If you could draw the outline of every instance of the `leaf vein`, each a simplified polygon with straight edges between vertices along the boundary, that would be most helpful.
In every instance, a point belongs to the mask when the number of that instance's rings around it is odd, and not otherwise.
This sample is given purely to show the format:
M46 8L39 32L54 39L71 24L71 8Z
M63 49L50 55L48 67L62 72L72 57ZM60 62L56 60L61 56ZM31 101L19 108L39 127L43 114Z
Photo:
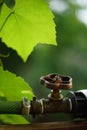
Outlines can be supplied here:
M5 24L9 18L14 12L13 11L9 13L2 25L0 29L0 33L1 32Z

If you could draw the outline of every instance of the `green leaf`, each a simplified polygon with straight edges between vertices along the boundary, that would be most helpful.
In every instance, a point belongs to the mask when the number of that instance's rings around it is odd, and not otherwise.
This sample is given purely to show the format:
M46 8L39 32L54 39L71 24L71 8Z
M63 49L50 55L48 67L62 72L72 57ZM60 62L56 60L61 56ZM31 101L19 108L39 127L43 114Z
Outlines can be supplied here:
M13 9L8 8L5 4L3 4L2 9L0 15L0 37L1 37L3 42L5 42L7 46L12 48L17 51L17 53L21 56L24 61L26 61L28 57L31 53L34 47L39 43L43 43L52 44L56 45L56 37L55 24L53 20L54 17L51 11L48 6L48 4L44 1L46 0L16 0L16 1L15 5Z
M20 124L29 124L31 123L22 116L18 115L7 115L1 114L0 117L0 125L1 123L4 124L17 124L15 125Z
M25 95L26 96L30 99L32 99L32 98L34 95L31 88L30 87L21 77L17 77L15 74L11 74L13 73L6 71L8 70L3 70L1 66L0 69L0 100L4 100L8 101L6 100L13 101L22 101L22 99ZM24 117L16 115L0 115L0 121L1 119L4 123L17 124L24 124L29 123Z
M25 96L26 96L30 99L32 99L32 98L34 95L31 88L24 80L24 79L18 76L17 76L14 74L6 70L3 70L1 66L0 69L0 97L1 99L5 99L7 100L14 101L12 100L17 101L22 100L22 97Z

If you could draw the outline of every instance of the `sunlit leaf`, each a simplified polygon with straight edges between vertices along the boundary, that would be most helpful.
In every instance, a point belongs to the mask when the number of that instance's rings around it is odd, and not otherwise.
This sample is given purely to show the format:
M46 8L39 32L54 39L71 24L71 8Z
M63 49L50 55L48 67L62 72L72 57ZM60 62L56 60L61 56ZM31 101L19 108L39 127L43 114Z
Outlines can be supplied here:
M6 100L13 101L22 101L22 98L25 96L29 98L29 99L33 99L32 98L34 95L31 88L30 87L21 77L17 77L16 75L11 73L12 72L5 71L1 68L3 67L0 67L0 99L1 101L5 100L8 101ZM2 117L0 114L0 119L4 122L15 124L18 123L16 124L23 123L21 124L28 123L28 121L26 121L22 116L18 116L8 115L10 116L6 115L2 115Z
M0 120L2 124L30 124L30 122L23 117L24 116L16 115L8 115L10 114L6 115L2 114L0 116Z
M14 101L18 100L16 101L22 100L22 97L25 96L26 96L30 99L31 99L33 95L34 95L30 86L25 82L23 78L19 77L14 74L10 72L5 70L5 72L2 68L1 66L0 69L0 94L1 98L6 98L6 100L16 100Z
M56 45L56 37L55 24L53 20L54 17L51 11L48 6L48 4L44 1L46 0L16 0L16 3L13 9L8 8L5 4L3 4L2 9L0 15L0 37L1 37L3 42L5 42L7 46L12 48L16 50L19 55L21 56L24 61L26 61L28 57L31 53L34 47L39 43L43 43L52 44Z

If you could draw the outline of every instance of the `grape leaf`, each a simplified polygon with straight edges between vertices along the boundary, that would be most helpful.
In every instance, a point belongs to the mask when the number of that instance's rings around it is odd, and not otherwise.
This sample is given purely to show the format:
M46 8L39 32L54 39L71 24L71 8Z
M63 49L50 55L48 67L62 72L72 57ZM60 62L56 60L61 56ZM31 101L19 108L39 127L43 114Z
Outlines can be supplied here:
M13 74L10 72L6 70L3 70L1 66L0 69L0 100L4 100L8 101L6 100L13 101L22 101L22 98L25 96L29 98L27 99L32 99L32 98L34 95L30 86L20 77L18 77L14 74ZM29 123L23 116L15 115L0 115L0 121L1 119L4 123L17 124L25 124Z
M26 96L30 99L32 99L32 98L34 95L31 88L24 80L24 79L18 76L17 76L14 74L6 70L3 70L1 66L0 68L0 98L3 99L9 100L11 101L15 100L16 101L22 100L22 97L25 96Z
M17 124L15 125L20 124L29 124L31 123L27 120L25 120L27 119L22 116L18 115L9 115L1 114L0 117L0 125L1 123L4 124Z
M8 8L5 4L3 4L1 9L0 16L0 36L7 46L12 48L17 51L17 52L21 58L25 61L26 61L28 57L31 53L34 47L39 43L53 44L56 45L56 37L55 24L53 20L54 17L51 11L48 6L48 4L44 1L46 0L16 0L16 1L15 5L13 9Z

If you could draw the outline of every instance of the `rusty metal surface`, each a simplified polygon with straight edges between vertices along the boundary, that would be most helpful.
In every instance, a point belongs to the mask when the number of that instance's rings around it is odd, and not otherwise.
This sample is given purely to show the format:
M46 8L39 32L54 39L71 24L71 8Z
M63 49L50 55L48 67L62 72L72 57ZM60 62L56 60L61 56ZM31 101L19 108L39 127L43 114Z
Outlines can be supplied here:
M55 74L48 74L50 75L42 76L40 79L41 84L50 89L57 90L61 89L68 90L72 88L72 78L70 76L66 76Z
M42 123L33 124L25 125L2 125L0 126L0 130L87 130L87 121L76 121L72 122L56 122Z

